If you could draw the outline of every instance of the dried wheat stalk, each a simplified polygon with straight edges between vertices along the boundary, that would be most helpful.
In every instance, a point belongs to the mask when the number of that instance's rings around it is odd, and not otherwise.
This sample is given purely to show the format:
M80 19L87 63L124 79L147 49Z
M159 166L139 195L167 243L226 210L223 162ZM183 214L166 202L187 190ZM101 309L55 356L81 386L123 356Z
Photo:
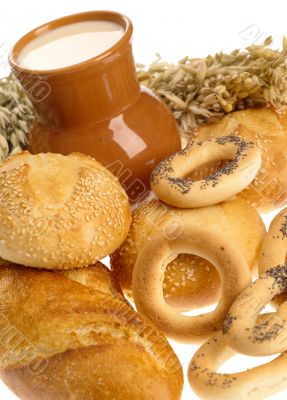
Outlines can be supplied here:
M14 154L22 150L27 145L27 135L30 125L35 118L35 114L32 105L18 82L12 75L0 80L0 161L12 154Z
M287 103L287 40L283 38L283 47L281 51L271 49L272 38L268 37L262 45L252 45L246 48L246 51L234 50L230 55L222 52L204 59L186 57L177 64L172 64L162 61L160 57L146 69L143 65L138 65L138 78L140 82L153 90L171 108L183 135L188 135L199 125L214 122L222 118L226 113L251 107L272 106L280 112L285 112Z

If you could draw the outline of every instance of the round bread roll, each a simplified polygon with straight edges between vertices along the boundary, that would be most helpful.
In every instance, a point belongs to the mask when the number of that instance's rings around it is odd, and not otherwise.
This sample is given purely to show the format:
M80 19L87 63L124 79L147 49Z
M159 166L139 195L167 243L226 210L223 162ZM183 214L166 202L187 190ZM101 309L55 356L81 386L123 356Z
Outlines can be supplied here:
M112 252L122 243L128 232L131 220L128 198L116 177L95 160L87 156L76 153L66 156L51 153L32 155L27 152L22 152L5 161L0 167L0 257L15 263L38 268L57 269L71 269L91 265Z
M63 276L57 272L39 270L15 265L0 267L0 297L1 309L0 334L2 341L0 348L0 376L4 383L22 400L115 400L180 400L183 382L182 369L178 359L165 337L148 321L131 307L113 285L109 271L103 266L98 264L92 267L73 270Z
M186 224L190 223L208 227L219 235L223 233L229 236L231 240L241 251L251 269L257 266L257 260L261 245L266 232L263 222L255 209L242 199L235 197L234 199L216 205L195 209L179 209L168 206L155 199L149 202L144 203L133 212L132 224L126 240L121 247L111 255L111 263L112 271L127 296L132 299L132 276L135 264L139 253L148 239L158 231L162 229L168 237L176 236L181 230L181 225L177 216L184 217ZM218 272L213 265L206 260L197 256L186 254L181 254L168 265L165 273L164 286L164 293L166 301L173 306L185 310L201 307L214 303L218 297L220 289L220 280Z
M220 122L198 128L190 142L200 142L207 139L229 135L238 135L248 141L253 141L257 147L261 150L262 158L262 163L261 168L254 181L244 190L239 195L248 201L261 212L267 212L284 206L287 202L287 155L286 151L287 141L287 114L280 115L271 109L263 108L261 109L250 109L234 112L225 116ZM189 178L197 180L207 176L220 166L222 163L217 162L206 164L205 168L201 167L196 171L189 175Z

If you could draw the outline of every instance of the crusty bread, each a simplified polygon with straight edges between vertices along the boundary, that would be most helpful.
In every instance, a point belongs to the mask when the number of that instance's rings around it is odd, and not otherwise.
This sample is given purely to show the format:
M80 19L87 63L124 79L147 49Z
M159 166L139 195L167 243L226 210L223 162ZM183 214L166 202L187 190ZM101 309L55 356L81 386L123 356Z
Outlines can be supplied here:
M119 294L123 294L121 288L119 284L106 266L100 262L98 262L93 266L68 270L58 270L54 272L59 273L72 280L82 284L83 285L90 287L107 294L115 296Z
M239 194L262 212L267 212L284 206L287 202L287 155L286 151L287 141L287 114L280 115L271 109L263 108L261 109L248 109L231 113L224 117L220 122L205 126L200 126L191 140L197 142L216 137L231 135L238 135L249 141L253 141L261 151L262 155L262 165L260 170L254 181L244 190ZM193 179L199 179L211 173L219 164L217 163L212 166L211 164L205 168L200 168L192 174L188 176Z
M111 259L112 271L127 296L132 299L132 276L137 257L147 240L159 230L176 229L177 222L176 215L183 216L187 224L191 223L209 227L211 231L215 231L220 235L224 233L230 236L230 240L241 250L251 270L257 266L257 260L261 245L266 232L263 222L255 209L242 199L235 197L235 199L212 206L195 209L179 209L168 206L156 200L144 203L133 212L133 219L129 234L121 247L112 254ZM165 276L164 285L164 291L167 302L184 310L206 306L213 303L217 300L220 288L220 280L216 268L206 260L199 257L187 254L180 254L175 260L168 265Z
M66 156L52 153L32 155L27 152L21 152L0 165L0 257L15 263L38 268L61 269L76 268L90 265L109 254L121 244L127 235L131 219L128 198L118 181L111 173L95 160L84 155L76 153Z
M109 271L100 265L67 273L63 276L57 272L43 271L14 265L0 267L0 295L1 313L0 336L5 338L5 343L1 342L0 351L0 374L2 379L19 398L25 400L135 400L179 400L182 388L182 370L178 360L167 341L153 326L129 306L110 280ZM93 276L93 270L97 271L97 275ZM99 278L101 285L96 285ZM12 337L8 334L10 328Z

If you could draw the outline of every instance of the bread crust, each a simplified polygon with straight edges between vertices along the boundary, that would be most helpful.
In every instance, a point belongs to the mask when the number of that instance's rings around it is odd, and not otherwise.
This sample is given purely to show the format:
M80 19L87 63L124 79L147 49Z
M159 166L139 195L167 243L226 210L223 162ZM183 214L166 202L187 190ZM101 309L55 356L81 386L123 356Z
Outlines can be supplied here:
M23 152L5 161L0 167L0 215L1 219L0 234L0 257L15 263L37 268L58 269L78 268L92 264L108 255L120 245L127 235L131 219L128 198L116 177L95 160L87 156L76 153L66 156L49 153L32 155L27 152Z
M180 400L180 380L176 374L169 374L159 368L154 361L141 347L130 344L125 345L94 346L76 350L70 350L52 357L43 373L38 376L32 376L27 367L11 370L7 370L1 373L1 378L10 389L23 400L109 400L113 399L122 400Z
M165 337L148 321L134 311L114 286L107 268L101 265L71 271L70 279L57 272L43 271L15 265L0 267L0 292L1 314L0 337L4 338L7 327L13 327L20 337L15 347L15 333L10 347L0 345L0 373L3 380L13 392L23 400L64 400L68 399L81 400L106 400L114 398L121 400L148 399L180 400L183 381L181 365ZM92 276L94 270L97 270L96 276ZM98 279L100 284L96 285Z

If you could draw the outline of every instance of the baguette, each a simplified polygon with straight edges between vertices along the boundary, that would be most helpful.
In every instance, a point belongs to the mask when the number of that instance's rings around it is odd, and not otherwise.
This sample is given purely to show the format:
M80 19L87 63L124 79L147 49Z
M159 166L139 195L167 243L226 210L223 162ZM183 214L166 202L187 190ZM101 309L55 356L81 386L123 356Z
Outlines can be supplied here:
M61 272L44 271L15 265L0 266L0 302L1 306L0 347L0 375L5 384L22 400L135 400L180 400L183 381L181 366L175 354L165 338L146 320L132 309L111 279L109 271L102 265Z

